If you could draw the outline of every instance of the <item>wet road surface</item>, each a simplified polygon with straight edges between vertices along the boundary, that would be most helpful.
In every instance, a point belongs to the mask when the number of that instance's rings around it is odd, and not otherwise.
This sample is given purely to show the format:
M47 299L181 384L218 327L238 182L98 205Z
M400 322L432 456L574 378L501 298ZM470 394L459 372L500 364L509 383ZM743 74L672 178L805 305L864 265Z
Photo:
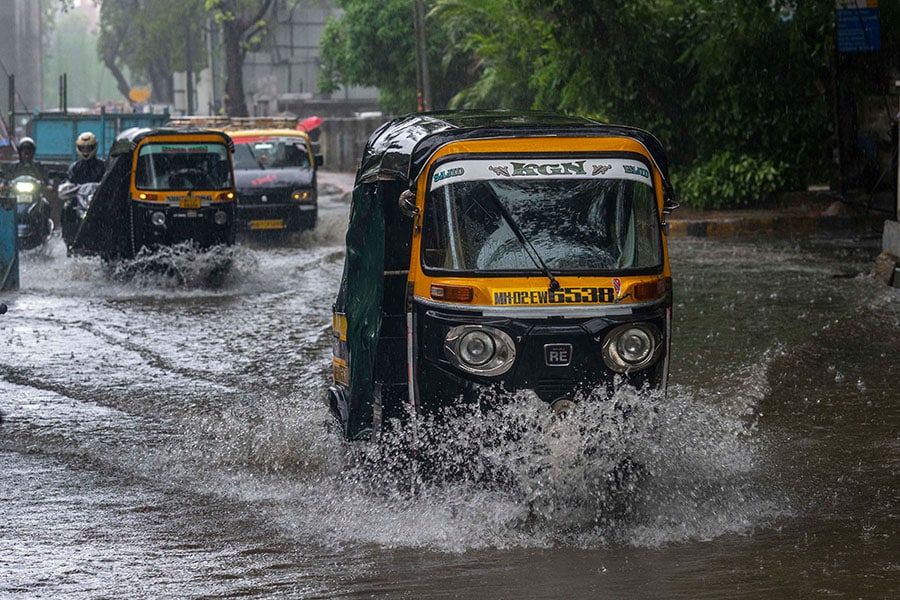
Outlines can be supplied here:
M500 487L465 477L419 481L389 448L377 452L342 442L330 427L323 397L330 373L330 316L342 266L347 203L339 194L324 194L318 230L279 248L246 241L233 250L233 275L219 289L190 284L191 274L202 274L204 261L185 259L186 286L155 276L119 282L92 259L67 258L59 241L47 256L22 256L21 291L2 295L11 312L0 317L0 508L0 598L817 598L894 598L900 595L900 555L897 551L900 399L900 295L868 276L879 247L876 239L740 242L679 239L671 244L676 305L669 396L655 399L626 427L609 427L609 414L585 409L579 424L551 421L525 398L512 417L542 424L542 433L496 458L516 473L515 485ZM605 477L609 463L624 452L640 461L645 474L611 499ZM485 427L471 416L446 443L447 460L487 452L477 436Z

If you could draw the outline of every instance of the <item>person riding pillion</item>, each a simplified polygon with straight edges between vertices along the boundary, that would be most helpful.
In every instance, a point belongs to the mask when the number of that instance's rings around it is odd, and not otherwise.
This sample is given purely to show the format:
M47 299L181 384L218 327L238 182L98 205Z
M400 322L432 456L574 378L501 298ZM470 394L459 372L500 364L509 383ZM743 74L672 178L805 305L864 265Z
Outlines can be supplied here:
M79 184L100 182L105 171L105 161L97 157L98 144L95 135L88 131L80 134L76 141L76 148L78 159L69 166L66 178L70 183Z

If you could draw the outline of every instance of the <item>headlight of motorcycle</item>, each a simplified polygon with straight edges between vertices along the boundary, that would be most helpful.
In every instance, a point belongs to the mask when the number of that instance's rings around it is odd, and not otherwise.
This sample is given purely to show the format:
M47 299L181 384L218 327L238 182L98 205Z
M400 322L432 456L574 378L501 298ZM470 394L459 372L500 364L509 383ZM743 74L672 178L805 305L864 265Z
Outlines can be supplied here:
M657 328L650 323L633 323L617 327L608 333L604 339L602 353L605 364L613 371L621 373L643 369L651 365L657 360L662 348L662 338Z
M16 192L21 193L33 193L35 190L35 183L28 181L19 181L15 185Z
M462 370L473 374L485 376L497 376L506 372L514 365L516 355L515 344L508 334L495 328L476 325L465 325L452 328L445 337L444 346L445 355L452 364Z

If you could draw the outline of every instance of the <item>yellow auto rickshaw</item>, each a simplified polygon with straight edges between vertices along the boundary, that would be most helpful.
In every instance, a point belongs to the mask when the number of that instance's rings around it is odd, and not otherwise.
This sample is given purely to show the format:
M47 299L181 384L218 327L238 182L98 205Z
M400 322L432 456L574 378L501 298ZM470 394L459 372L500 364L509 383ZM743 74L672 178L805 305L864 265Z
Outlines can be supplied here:
M667 214L676 207L664 150L654 135L635 128L603 124L590 119L535 112L423 112L387 122L369 137L353 191L342 281L333 310L333 381L328 390L328 404L348 439L370 439L390 420L412 413L439 413L442 407L530 390L558 412L583 401L608 401L622 385L646 391L664 389L667 383L672 311L672 289L667 244Z
M236 203L232 158L234 149L230 136L219 131L190 128L168 128L156 129L136 128L121 132L110 151L105 174L76 233L70 249L73 253L98 255L107 260L132 259L141 252L181 243L189 243L201 249L234 244Z

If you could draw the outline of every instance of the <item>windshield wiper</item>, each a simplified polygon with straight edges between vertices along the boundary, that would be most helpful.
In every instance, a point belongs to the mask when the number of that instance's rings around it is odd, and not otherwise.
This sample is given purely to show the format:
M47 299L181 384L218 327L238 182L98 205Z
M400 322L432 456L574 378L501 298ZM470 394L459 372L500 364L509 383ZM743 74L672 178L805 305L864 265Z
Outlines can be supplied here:
M549 292L556 292L561 286L547 265L528 238L524 234L505 206L494 193L490 186L484 183L480 183L472 189L472 201L479 205L486 212L490 214L490 211L486 211L479 200L485 200L499 212L500 216L513 232L534 264L545 274L549 281Z
M247 143L246 148L249 153L254 161L261 170L266 170L266 168L260 160L255 154L249 144Z

